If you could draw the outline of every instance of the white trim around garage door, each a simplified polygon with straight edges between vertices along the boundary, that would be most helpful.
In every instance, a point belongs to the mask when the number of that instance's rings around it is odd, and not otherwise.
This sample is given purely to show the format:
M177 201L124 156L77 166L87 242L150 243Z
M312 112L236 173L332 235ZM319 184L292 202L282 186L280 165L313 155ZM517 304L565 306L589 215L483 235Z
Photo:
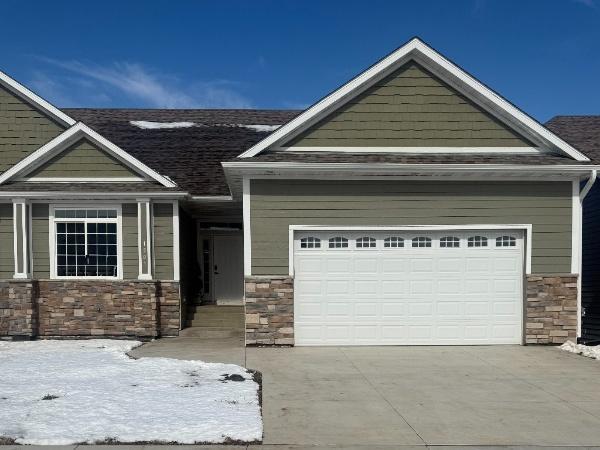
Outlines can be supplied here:
M300 231L409 231L413 230L418 231L468 230L520 230L524 231L525 236L525 275L531 274L531 260L532 224L478 224L474 225L429 225L385 226L331 226L309 225L289 225L289 276L294 277L294 244L295 232Z

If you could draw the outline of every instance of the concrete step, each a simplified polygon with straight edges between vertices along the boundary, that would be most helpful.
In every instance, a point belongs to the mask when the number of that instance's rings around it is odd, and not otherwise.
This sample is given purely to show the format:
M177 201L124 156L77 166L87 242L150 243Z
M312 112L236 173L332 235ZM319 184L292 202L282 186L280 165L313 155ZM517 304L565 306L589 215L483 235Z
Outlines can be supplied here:
M205 317L201 315L197 315L190 318L189 322L193 326L204 326L235 327L243 327L245 322L243 317L237 318L221 318L217 319L208 317Z
M244 337L244 329L225 327L191 327L183 329L180 333L180 336L189 337L212 338L221 338Z

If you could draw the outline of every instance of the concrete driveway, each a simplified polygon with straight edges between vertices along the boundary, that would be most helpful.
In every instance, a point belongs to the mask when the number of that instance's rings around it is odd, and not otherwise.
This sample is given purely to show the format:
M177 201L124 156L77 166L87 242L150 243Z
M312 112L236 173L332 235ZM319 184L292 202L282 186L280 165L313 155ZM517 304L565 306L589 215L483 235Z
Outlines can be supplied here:
M488 346L482 347L402 347L250 348L246 350L246 366L262 371L264 380L263 407L266 445L363 447L371 449L402 446L446 445L453 446L527 445L538 446L600 446L600 362L564 352L554 347Z

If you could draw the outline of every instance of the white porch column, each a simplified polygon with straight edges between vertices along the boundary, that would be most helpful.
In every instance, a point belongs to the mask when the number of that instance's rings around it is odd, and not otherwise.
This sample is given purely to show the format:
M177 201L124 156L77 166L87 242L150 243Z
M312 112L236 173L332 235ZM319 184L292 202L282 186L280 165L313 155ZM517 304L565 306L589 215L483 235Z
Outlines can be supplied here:
M17 198L13 200L13 235L14 257L14 273L13 278L18 279L25 279L30 278L30 264L29 241L29 229L30 225L29 214L29 210L30 206L25 199Z
M152 280L152 205L149 199L137 199L138 211L138 242L139 264L139 272L138 279L143 280Z

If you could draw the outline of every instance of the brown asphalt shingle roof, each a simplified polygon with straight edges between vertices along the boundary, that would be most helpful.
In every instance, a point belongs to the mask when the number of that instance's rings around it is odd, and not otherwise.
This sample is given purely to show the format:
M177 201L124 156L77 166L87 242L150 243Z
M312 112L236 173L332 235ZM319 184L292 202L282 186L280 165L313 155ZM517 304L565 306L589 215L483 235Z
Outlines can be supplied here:
M557 116L553 118L545 124L547 128L590 158L594 164L600 164L600 115L591 115L589 116Z

